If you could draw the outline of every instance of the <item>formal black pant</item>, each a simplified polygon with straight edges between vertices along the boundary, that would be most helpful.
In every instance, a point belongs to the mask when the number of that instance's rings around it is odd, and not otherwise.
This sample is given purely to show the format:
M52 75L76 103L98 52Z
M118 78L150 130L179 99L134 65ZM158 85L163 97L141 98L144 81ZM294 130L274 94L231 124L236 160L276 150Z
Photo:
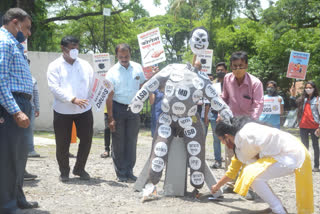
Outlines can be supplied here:
M73 170L80 171L84 170L91 147L92 142L93 130L93 117L91 109L81 114L61 114L54 111L54 122L53 120L56 143L56 157L58 162L61 175L68 175L70 170L69 161L69 150L71 139L72 127L73 121L75 124L77 132L77 136L80 140L77 156L76 162Z
M108 125L108 114L106 113L104 113L105 126L104 133L104 139L105 151L110 152L110 129Z
M308 150L309 148L309 133L311 136L312 144L314 151L314 168L319 168L319 146L318 137L314 134L316 130L317 129L310 129L300 128L300 134L302 143L305 145Z
M22 188L24 179L23 178L25 168L27 160L28 148L26 138L32 131L30 126L27 128L20 128L14 120L13 115L10 115L0 104L0 213L10 213L17 209L17 202L21 203L25 203L26 199ZM22 111L30 118L32 109L30 101L24 97L19 95L14 95L14 98Z
M133 170L136 160L136 151L137 139L139 130L140 122L140 118L139 114L134 114L129 110L127 105L123 105L118 103L114 101L113 104L113 116L116 122L116 130L112 134L112 157L117 177L123 178L127 178L128 176L133 174Z

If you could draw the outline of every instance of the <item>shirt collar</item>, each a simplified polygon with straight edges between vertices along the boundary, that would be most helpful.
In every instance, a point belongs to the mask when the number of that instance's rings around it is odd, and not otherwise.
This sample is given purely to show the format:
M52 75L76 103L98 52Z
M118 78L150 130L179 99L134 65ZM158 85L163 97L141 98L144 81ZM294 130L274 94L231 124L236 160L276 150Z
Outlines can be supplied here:
M69 63L64 59L63 54L62 54L60 58L61 58L61 61L68 64L69 65L72 65L70 63ZM73 66L74 64L79 62L79 58L77 58L73 64L72 63Z
M9 32L6 28L2 27L1 26L0 31L2 31L9 39L10 40L20 49L23 49L24 51L24 48L22 44L18 42L11 32Z
M244 85L249 85L249 75L246 71L243 83L240 85L246 84ZM232 75L231 80L233 82L237 82L237 81L234 75L233 74L232 72L231 77Z
M118 62L117 61L118 67L118 68L126 70L128 70L132 68L132 67L131 63L132 65L131 61L129 61L129 65L128 68L126 68L123 66Z

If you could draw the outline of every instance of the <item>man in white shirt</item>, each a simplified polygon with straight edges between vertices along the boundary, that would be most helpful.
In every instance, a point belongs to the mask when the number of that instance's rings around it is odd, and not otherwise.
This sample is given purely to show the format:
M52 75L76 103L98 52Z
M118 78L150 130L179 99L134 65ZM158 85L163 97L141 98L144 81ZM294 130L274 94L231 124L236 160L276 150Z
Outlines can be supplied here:
M56 155L61 175L60 176L60 180L64 182L68 181L70 168L69 163L69 150L71 139L72 124L75 123L77 131L77 135L80 140L76 163L73 170L73 174L79 176L83 180L89 180L90 176L85 170L85 166L91 147L93 132L93 117L90 104L88 102L88 94L93 76L93 70L90 64L86 61L78 58L79 40L71 36L66 36L61 41L62 56L49 64L47 73L48 85L54 96L54 102L53 106L54 112L54 127L56 142Z

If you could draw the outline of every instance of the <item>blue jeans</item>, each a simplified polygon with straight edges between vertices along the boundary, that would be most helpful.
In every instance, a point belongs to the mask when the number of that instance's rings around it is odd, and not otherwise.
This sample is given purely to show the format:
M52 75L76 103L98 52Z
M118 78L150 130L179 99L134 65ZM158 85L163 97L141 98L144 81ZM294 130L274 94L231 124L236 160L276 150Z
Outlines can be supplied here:
M219 162L220 164L222 160L221 159L221 143L219 139L216 135L215 132L216 124L216 120L214 119L212 120L210 120L212 130L213 138L214 143L213 141L214 156L215 160ZM205 126L205 135L207 135L208 130L208 126ZM202 120L203 122L203 117Z
M34 151L34 137L33 133L34 127L35 114L34 114L35 112L33 108L32 109L30 119L30 127L32 131L27 134L26 139L28 147L28 151L29 153Z

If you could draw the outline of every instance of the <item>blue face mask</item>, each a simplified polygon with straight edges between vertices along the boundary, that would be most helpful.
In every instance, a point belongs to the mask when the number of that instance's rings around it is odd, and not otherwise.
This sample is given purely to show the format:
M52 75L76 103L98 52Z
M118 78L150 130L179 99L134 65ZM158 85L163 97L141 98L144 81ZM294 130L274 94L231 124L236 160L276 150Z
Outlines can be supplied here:
M26 38L23 33L22 33L20 24L19 23L20 30L16 30L18 31L16 36L16 40L20 43L24 42L26 39Z

